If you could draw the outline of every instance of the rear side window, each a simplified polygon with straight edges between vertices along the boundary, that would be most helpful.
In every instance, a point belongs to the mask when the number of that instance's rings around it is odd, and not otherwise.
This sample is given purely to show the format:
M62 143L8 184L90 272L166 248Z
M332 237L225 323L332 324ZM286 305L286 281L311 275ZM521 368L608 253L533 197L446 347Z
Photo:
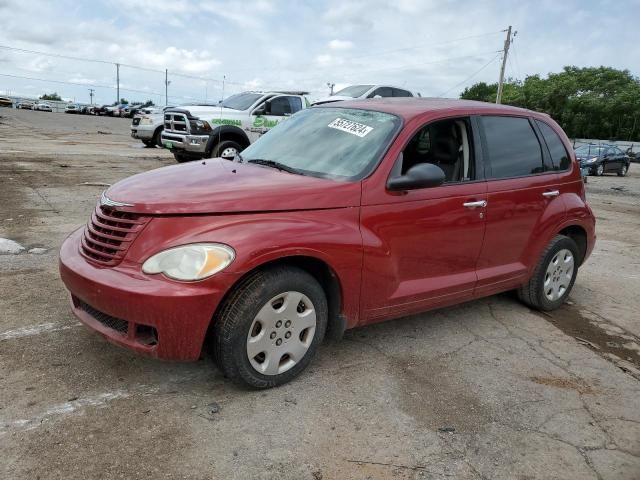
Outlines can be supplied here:
M495 116L483 116L482 119L491 170L491 178L497 179L524 176L541 173L545 171L541 146L535 133L528 119L519 117Z
M538 126L546 143L550 153L554 170L568 170L570 163L570 157L564 145L558 135L550 126L543 122L536 120Z
M367 97L370 98L374 98L375 96L386 97L392 97L392 92L391 88L387 87L380 87L373 92Z
M412 97L412 94L408 91L400 89L394 88L392 89L393 97Z

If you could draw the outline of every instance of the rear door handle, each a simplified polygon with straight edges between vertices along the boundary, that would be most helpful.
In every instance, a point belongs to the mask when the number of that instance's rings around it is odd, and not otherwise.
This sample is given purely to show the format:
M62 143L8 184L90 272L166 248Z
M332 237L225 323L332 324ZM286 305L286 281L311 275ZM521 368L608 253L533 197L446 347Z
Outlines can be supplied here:
M473 208L483 208L487 206L487 201L485 200L481 200L479 201L473 201L462 203L465 208L475 209Z
M560 194L559 190L554 190L552 191L547 191L542 193L543 196L546 197L555 197L559 195Z

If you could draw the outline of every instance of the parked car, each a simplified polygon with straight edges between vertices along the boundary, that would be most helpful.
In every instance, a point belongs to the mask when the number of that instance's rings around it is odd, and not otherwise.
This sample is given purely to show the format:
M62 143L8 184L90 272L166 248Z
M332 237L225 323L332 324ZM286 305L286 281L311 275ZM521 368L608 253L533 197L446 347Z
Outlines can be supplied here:
M17 103L16 106L17 109L27 109L32 110L34 106L34 102L24 100Z
M81 113L81 107L78 105L74 104L70 104L65 107L65 113L68 113L77 114Z
M12 107L13 105L13 101L11 98L7 97L0 97L0 107Z
M317 105L339 101L358 99L388 97L414 97L413 92L403 88L381 85L352 85L354 86L347 87L337 92L333 95L315 100L311 105Z
M96 113L95 112L96 106L92 105L88 105L84 104L86 105L80 105L79 112L79 113L88 115L92 115Z
M262 135L278 124L297 112L308 107L309 103L305 95L309 92L299 91L270 91L266 92L248 91L233 95L216 105L194 105L177 107L166 110L162 144L172 152L176 161L183 162L205 158L218 157L233 159L237 153L241 151Z
M164 110L148 108L144 108L139 111L148 113L139 113L134 116L131 126L131 136L142 141L148 147L152 147L157 146L162 147L161 135L164 128ZM168 109L174 107L166 107Z
M640 151L636 152L633 151L633 147L632 149L631 147L627 149L625 153L629 157L630 161L636 163L640 163Z
M142 104L138 104L134 105L128 105L123 109L124 113L124 116L129 117L127 118L132 118L143 108Z
M39 102L34 105L33 110L42 111L52 112L52 108L50 104L45 102Z
M389 99L346 102L302 110L250 145L233 163L219 159L164 167L122 180L105 191L86 227L76 230L63 243L60 254L60 274L71 295L73 311L80 321L115 344L162 359L198 360L205 338L211 339L217 364L230 380L257 388L273 387L291 380L307 367L325 335L339 339L345 330L516 289L524 304L543 311L557 309L568 298L579 268L594 249L595 217L586 202L579 168L565 133L548 115L509 106L445 99Z
M593 175L600 176L606 173L616 173L620 176L625 176L628 171L630 163L629 157L619 148L611 145L597 144L586 144L576 148L575 153L582 167L588 170L589 175Z

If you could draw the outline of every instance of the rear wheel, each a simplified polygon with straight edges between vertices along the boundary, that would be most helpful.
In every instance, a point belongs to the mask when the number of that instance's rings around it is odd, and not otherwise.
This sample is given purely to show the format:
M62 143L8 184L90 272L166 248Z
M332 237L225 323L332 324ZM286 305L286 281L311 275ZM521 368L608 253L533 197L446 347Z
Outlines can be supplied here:
M626 176L626 175L628 171L628 166L625 164L623 164L621 168L617 174L622 177Z
M215 158L220 157L228 160L232 160L237 154L243 150L242 146L236 142L231 140L224 140L214 146L211 157Z
M328 315L327 300L321 285L308 273L298 268L283 266L257 272L251 275L232 292L214 321L214 350L217 363L225 375L236 383L248 385L254 388L270 388L290 381L308 366L325 334Z
M561 306L567 298L572 288L576 278L578 269L578 249L576 243L569 237L562 235L557 235L549 244L543 253L531 279L518 290L519 299L529 306L544 311L553 310Z

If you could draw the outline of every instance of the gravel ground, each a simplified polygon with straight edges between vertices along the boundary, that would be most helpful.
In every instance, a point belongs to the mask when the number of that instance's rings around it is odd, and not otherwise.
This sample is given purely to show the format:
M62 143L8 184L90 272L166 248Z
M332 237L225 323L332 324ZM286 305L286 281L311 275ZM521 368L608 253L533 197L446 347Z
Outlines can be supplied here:
M135 173L174 163L169 152L146 148L128 136L128 120L0 109L0 238L14 241L24 248L0 256L0 479L164 478L197 479L441 479L640 479L640 304L640 165L632 165L629 177L590 177L587 196L597 216L598 241L593 255L581 269L569 303L549 316L530 311L507 294L348 332L341 343L323 345L314 364L293 383L268 391L246 391L229 384L214 366L208 352L199 362L188 364L154 361L112 346L79 325L70 312L67 295L57 273L57 251L66 234L85 223L104 186ZM14 245L0 242L0 249Z

